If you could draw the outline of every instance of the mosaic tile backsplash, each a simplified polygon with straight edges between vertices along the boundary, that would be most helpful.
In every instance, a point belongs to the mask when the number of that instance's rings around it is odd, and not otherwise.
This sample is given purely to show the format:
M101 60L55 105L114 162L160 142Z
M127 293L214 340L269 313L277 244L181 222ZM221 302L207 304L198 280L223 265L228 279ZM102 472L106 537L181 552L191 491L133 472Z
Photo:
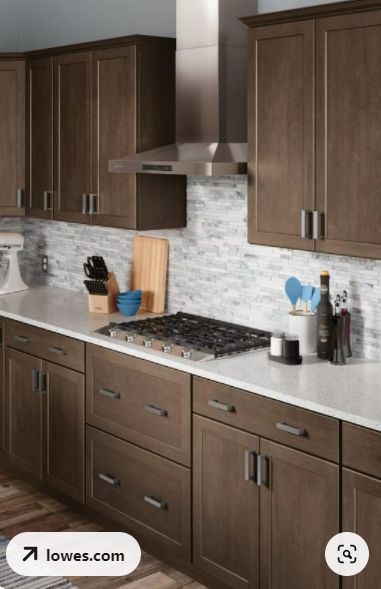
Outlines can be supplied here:
M186 229L150 232L146 234L167 237L170 242L170 256L168 282L168 311L173 312L181 310L229 321L267 329L287 328L289 305L284 293L284 283L287 277L295 275L304 283L318 285L320 270L327 269L331 272L333 292L347 289L350 294L350 306L353 316L353 347L356 355L381 360L381 261L368 260L252 245L247 243L247 185L245 177L234 176L221 178L188 178L188 225ZM136 233L131 231L28 219L23 220L1 219L0 229L19 230L25 233L26 249L22 257L22 268L25 279L32 284L44 283L54 286L83 291L82 263L87 255L103 255L110 269L115 270L121 289L128 288L132 239ZM41 273L41 257L44 253L49 256L49 276Z

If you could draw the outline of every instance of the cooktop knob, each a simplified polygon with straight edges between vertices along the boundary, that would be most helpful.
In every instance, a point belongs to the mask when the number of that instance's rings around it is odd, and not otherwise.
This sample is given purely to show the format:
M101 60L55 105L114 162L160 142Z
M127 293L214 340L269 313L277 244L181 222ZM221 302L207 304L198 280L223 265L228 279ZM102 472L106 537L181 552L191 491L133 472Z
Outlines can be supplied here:
M173 349L173 345L171 344L166 344L162 346L162 351L165 353L171 353L172 349Z
M109 336L114 338L118 337L119 331L119 329L117 328L110 328L109 331Z
M137 334L127 334L126 337L126 341L129 343L133 343L135 341L136 335Z
M183 358L186 359L190 359L192 356L192 350L187 349L183 349L181 353Z
M148 348L151 348L154 341L152 337L151 339L147 339L143 340L143 345Z

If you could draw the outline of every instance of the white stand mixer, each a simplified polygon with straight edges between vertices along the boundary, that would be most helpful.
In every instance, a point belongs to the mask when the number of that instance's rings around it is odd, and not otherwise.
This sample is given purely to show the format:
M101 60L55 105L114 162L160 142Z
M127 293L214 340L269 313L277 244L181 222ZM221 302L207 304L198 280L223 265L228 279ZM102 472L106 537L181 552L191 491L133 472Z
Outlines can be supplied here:
M18 256L19 251L23 250L24 244L24 236L18 233L4 232L0 232L0 252L3 252L4 256L9 260L8 267L4 280L0 285L0 295L5 294L13 293L25 290L29 288L24 282L20 274Z

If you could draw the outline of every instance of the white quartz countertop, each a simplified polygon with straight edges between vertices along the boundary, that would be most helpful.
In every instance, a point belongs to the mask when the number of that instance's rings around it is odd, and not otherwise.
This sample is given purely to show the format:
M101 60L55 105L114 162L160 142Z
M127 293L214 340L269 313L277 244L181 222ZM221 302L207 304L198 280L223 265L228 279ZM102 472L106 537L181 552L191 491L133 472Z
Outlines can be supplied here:
M333 366L312 356L305 357L301 366L287 366L269 361L267 351L251 352L232 357L198 363L149 350L95 333L100 328L112 321L118 322L129 320L119 314L108 315L92 314L88 312L87 296L71 291L48 287L39 287L15 294L0 296L0 316L16 320L87 342L238 388L376 430L381 431L381 362L369 360L350 360L346 366Z

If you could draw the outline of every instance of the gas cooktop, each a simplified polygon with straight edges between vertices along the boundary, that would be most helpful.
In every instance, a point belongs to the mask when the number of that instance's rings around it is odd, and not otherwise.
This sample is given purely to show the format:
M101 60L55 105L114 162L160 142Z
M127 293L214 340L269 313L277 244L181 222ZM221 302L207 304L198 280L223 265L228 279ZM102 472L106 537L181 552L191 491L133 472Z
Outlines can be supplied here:
M244 352L267 348L270 346L270 333L265 331L181 312L175 314L120 323L112 323L96 331L107 336L139 345L158 351L196 361L209 360Z

